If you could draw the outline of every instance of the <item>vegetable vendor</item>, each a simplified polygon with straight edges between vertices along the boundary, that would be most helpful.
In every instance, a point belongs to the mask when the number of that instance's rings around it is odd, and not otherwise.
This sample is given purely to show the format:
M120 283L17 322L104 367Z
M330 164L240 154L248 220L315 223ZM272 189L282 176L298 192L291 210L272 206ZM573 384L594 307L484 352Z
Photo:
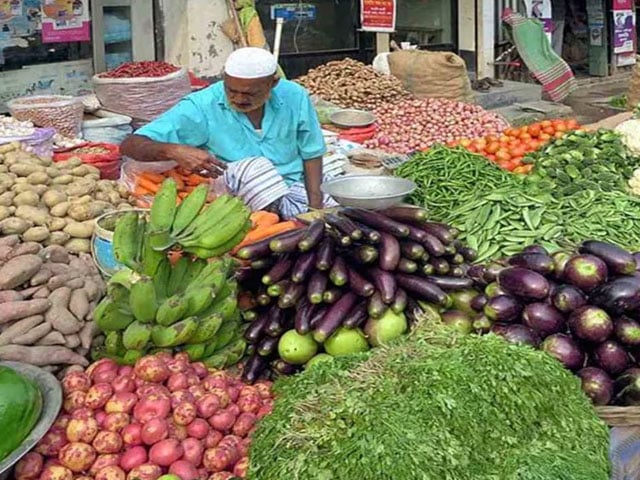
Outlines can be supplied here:
M253 210L275 210L286 219L314 208L334 206L335 202L320 191L320 185L324 179L322 161L326 148L320 125L309 95L304 88L290 81L279 79L277 75L277 61L271 53L263 49L250 47L236 50L226 60L223 80L201 91L188 95L172 108L128 137L121 145L122 154L141 162L174 161L184 169L214 178L222 176L228 190L241 198Z

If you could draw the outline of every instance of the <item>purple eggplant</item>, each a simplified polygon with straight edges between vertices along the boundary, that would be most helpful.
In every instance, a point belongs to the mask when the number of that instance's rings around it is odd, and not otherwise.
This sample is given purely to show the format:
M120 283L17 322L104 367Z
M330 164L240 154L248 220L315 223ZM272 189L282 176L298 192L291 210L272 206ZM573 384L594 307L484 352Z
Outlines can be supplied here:
M380 213L368 210L356 208L347 208L343 210L344 214L352 219L376 229L390 233L401 238L409 236L409 227L402 223L396 221Z
M323 294L323 302L327 304L333 304L337 302L343 295L343 291L337 288L328 288Z
M279 338L277 337L264 337L257 345L257 353L261 356L266 357L270 355L276 351L278 346Z
M259 342L263 335L266 326L269 320L269 318L266 314L262 314L258 316L258 318L249 324L244 333L244 338L251 344L255 344Z
M381 233L368 226L358 222L354 222L357 227L363 234L363 240L369 243L376 244L381 241Z
M485 266L483 276L483 280L488 284L497 281L499 273L507 267L499 263L491 263Z
M467 269L465 265L456 265L451 268L450 273L449 271L450 276L459 278L466 277L466 275Z
M484 287L487 283L484 278L484 275L486 271L485 267L482 265L473 265L469 267L467 273L468 277L472 279L478 285Z
M636 271L636 261L631 253L613 244L594 240L589 240L582 243L579 248L580 253L590 254L600 258L607 266L610 272L619 275L624 275L631 274Z
M289 274L290 270L293 265L293 261L288 257L283 257L272 267L262 278L262 283L266 285L272 285L279 282L285 278Z
M554 307L563 313L569 313L587 304L587 298L578 288L572 285L561 285L554 289L551 298Z
M314 304L318 304L322 303L324 293L326 289L328 280L326 275L323 272L317 271L312 274L312 275L308 283L307 288L307 297L310 303Z
M363 325L367 320L369 318L367 301L363 300L356 304L346 316L346 317L342 324L346 328L357 328Z
M318 324L324 317L328 310L328 307L324 305L317 305L310 319L310 327L312 330L315 329Z
M632 347L636 347L640 346L640 323L637 321L625 316L621 317L614 321L614 328L615 334L618 340L625 345Z
M500 287L512 295L529 300L541 300L546 298L549 294L550 286L546 278L540 274L531 270L519 267L510 267L501 271L498 276L498 282Z
M318 245L322 238L324 234L325 228L325 222L321 219L315 219L309 226L297 245L298 249L303 252L307 252L312 250Z
M269 245L272 252L277 253L290 253L296 251L298 247L298 244L304 237L306 235L307 229L303 228L295 231L296 235L278 237L277 239L272 239Z
M586 292L589 292L606 281L608 274L608 270L606 265L603 260L593 255L585 254L572 256L566 263L563 274L563 278L570 283Z
M240 248L236 254L237 257L244 260L254 260L272 255L272 252L270 248L270 243L273 241L285 240L289 238L298 238L301 233L305 231L304 229L297 229L285 232L254 243L241 248Z
M478 314L473 319L472 326L475 333L480 335L489 333L494 323L483 314Z
M491 298L495 297L499 295L508 295L507 291L505 289L501 288L497 282L492 282L486 286L484 290L484 294L489 298Z
M640 368L630 368L624 372L614 381L615 399L615 403L626 406L635 406L640 405Z
M471 333L473 330L473 324L471 319L468 314L459 310L449 310L441 314L442 322L450 327L457 332L465 335Z
M379 212L394 220L401 222L416 222L423 223L428 217L427 210L421 208L410 206L400 206L396 207L390 207Z
M402 254L408 259L416 261L421 259L425 253L424 247L419 243L411 241L403 241L400 245Z
M379 249L379 257L378 264L381 269L387 271L394 271L397 267L401 257L401 251L400 244L394 236L383 231L381 242Z
M607 312L595 306L587 305L577 309L570 314L568 321L569 328L574 336L582 340L594 343L602 343L610 337L613 332L614 328L613 322Z
M610 376L603 370L595 367L587 367L580 370L577 375L581 380L582 388L583 392L590 398L594 405L600 406L609 404L613 396L614 390L614 383Z
M636 271L640 271L640 252L636 252L632 254L636 263Z
M316 342L323 343L339 328L346 316L356 303L358 298L353 292L347 292L335 303L330 307L320 322L318 322L313 331L313 337Z
M298 334L303 335L307 334L311 329L310 323L313 315L317 307L309 302L308 300L303 298L297 307L296 312L294 319L294 326Z
M555 265L553 260L548 254L534 253L520 253L509 258L508 261L509 265L513 266L522 267L536 272L542 275L547 276L553 273L555 269Z
M517 320L522 312L523 307L519 300L514 297L507 295L499 295L489 299L483 310L484 314L493 321L498 322L513 322Z
M362 239L363 233L353 221L345 217L332 214L326 214L324 218L329 225L343 236L355 241Z
M267 290L267 294L271 297L277 298L281 296L285 291L288 287L291 282L288 280L282 280L275 284L268 286Z
M536 332L526 326L517 324L495 324L490 331L502 337L508 342L517 345L526 345L536 347L540 344L540 339Z
M449 264L446 259L434 257L429 260L429 264L433 266L436 274L441 275L446 275L450 272L451 268Z
M280 375L284 375L286 376L295 374L298 370L298 366L288 363L281 359L277 359L271 362L271 366L275 373Z
M266 369L268 365L267 361L262 357L255 352L247 361L244 367L242 375L242 379L247 383L251 384L255 383Z
M265 326L264 332L269 336L273 337L277 337L281 336L285 329L285 318L284 311L274 305L267 314L268 320Z
M571 254L563 251L558 251L551 255L553 259L555 267L555 274L556 278L561 279L564 277L564 272L566 265L571 258Z
M541 345L541 349L555 358L563 364L567 369L576 371L582 368L585 362L585 354L580 347L570 336L563 334L553 334L545 339Z
M446 307L451 304L451 299L441 288L431 282L416 276L397 273L395 276L397 284L409 293L413 293L418 299L427 301L438 305Z
M321 271L326 271L330 269L333 264L335 256L335 245L333 240L329 237L325 237L320 244L317 251L316 264L316 268Z
M414 261L403 257L400 260L397 267L397 270L402 273L412 274L418 271L418 264Z
M433 222L425 222L419 226L421 229L439 239L442 243L446 245L450 244L454 241L455 237L451 233L447 225L439 223Z
M465 259L463 255L459 253L457 253L449 257L448 260L451 264L456 265L461 265L465 263Z
M295 306L299 300L303 298L305 291L306 287L302 284L290 283L286 289L283 294L279 299L278 304L279 308L284 309L290 308Z
M355 259L359 262L366 265L374 263L378 258L379 254L378 250L374 247L369 245L362 245L357 247L355 251Z
M475 311L472 306L472 302L478 295L478 291L468 288L459 290L449 293L452 300L454 309L460 310L466 313L471 314L475 314ZM441 284L440 287L446 290Z
M271 297L265 292L260 292L256 297L256 302L257 302L259 306L263 306L263 307L271 304Z
M380 294L382 299L385 304L390 305L393 301L396 295L397 285L394 275L392 273L376 268L371 268L369 271L369 275Z
M471 288L473 285L473 281L468 278L462 278L450 276L440 276L434 275L432 276L427 276L426 278L441 288L446 291L458 291Z
M591 293L589 297L590 303L601 307L615 315L621 315L640 308L640 278L630 277L621 277L608 282L595 288Z
M599 345L594 349L593 356L597 365L611 375L617 375L630 366L630 358L626 350L619 343L612 340L607 340L607 341Z
M343 286L347 284L349 279L348 274L348 270L345 262L342 257L338 256L335 260L333 265L330 270L329 277L333 284L337 286Z
M375 318L381 318L387 310L388 306L383 302L380 292L376 291L369 299L368 306L368 312L370 317Z
M436 273L436 269L431 263L427 263L422 266L420 270L423 275L427 276L432 275ZM409 272L405 272L403 273L407 273Z
M539 254L546 255L550 254L548 252L543 246L539 245L530 245L523 248L522 253L527 254Z
M296 283L304 283L311 274L315 266L316 260L316 256L315 252L309 252L303 254L299 256L294 265L291 272L291 280Z
M478 295L474 297L471 301L470 305L473 309L474 311L479 312L483 312L484 307L487 303L488 302L488 298L486 295L482 294L478 294Z
M425 248L427 252L433 257L440 257L446 254L447 252L444 244L435 236L425 232L425 236L422 244Z
M354 269L349 267L348 270L349 286L353 292L360 296L364 297L368 297L372 295L375 291L375 287L372 283L367 280Z
M467 246L458 246L457 249L458 253L462 255L465 261L469 262L473 262L477 259L478 255L478 254L477 250Z
M255 260L250 263L250 266L253 271L262 270L264 270L271 267L275 263L273 257L269 258L264 258Z
M561 333L565 327L565 320L563 315L554 307L545 303L533 303L525 306L522 315L523 324L537 332L540 336L544 338L552 334Z
M391 308L394 313L399 314L403 312L406 308L408 300L407 294L402 288L398 288L392 304L391 303Z

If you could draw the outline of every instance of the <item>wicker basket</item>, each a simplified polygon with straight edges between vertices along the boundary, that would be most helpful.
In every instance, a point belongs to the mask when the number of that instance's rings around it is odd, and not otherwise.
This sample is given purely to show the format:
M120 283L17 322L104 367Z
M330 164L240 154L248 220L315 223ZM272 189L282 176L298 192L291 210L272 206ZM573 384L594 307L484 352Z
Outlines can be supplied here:
M599 417L610 427L636 427L640 426L640 407L599 406L601 407L596 407L596 411Z

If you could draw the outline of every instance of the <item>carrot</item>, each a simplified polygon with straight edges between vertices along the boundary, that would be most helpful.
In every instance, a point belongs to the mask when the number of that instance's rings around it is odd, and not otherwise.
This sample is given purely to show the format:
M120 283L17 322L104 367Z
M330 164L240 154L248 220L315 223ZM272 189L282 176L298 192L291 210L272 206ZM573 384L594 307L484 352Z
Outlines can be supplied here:
M160 185L147 179L143 177L138 177L137 182L137 187L140 187L145 189L152 193L156 193L160 190Z
M168 177L172 178L176 181L178 190L180 191L184 189L184 182L180 174L179 174L174 170L168 172Z
M238 246L241 247L251 244L274 235L298 228L298 224L293 221L286 221L284 222L280 222L270 226L261 228L257 228L249 232Z
M271 212L263 211L256 211L251 214L250 219L255 229L256 228L263 228L271 226L277 224L280 220L277 214Z
M140 172L138 175L139 178L143 178L157 184L161 184L164 179L163 175L151 172Z
M193 186L197 186L202 183L206 182L206 178L196 174L191 174L186 177L185 182L188 185Z
M134 195L138 197L154 194L153 193L147 189L143 187L138 185L135 189L134 191Z
M180 199L184 199L188 194L188 192L183 191L178 193L178 196Z

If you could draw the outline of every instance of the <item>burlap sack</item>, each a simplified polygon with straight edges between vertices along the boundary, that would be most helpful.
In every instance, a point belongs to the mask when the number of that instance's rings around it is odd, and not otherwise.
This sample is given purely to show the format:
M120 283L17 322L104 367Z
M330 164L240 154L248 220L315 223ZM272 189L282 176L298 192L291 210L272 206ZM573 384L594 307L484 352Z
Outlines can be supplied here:
M629 109L633 109L640 104L640 56L636 56L636 64L632 72L632 76L629 85L629 89L627 95L627 106Z
M419 98L442 98L470 103L474 101L474 97L464 60L457 55L449 52L436 52L412 50L403 50L389 54L388 59L391 74L401 80L406 89Z

